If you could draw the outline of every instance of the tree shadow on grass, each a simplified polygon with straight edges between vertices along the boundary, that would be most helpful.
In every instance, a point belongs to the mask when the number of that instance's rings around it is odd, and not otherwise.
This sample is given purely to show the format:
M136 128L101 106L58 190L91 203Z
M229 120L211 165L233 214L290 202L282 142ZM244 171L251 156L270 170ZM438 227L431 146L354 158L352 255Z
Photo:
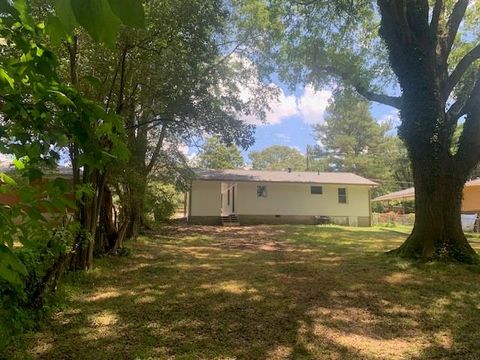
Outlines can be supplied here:
M402 240L401 236L378 230L355 231L337 227L277 227L273 226L203 231L195 238L195 227L176 232L172 227L151 240L135 244L132 258L103 259L98 264L98 269L86 275L81 283L66 285L73 290L65 309L54 316L49 327L32 337L30 353L34 358L55 359L169 358L192 359L202 358L271 359L345 359L442 358L479 358L480 350L475 345L479 335L480 276L463 266L437 264L429 265L413 264L384 255L384 251Z

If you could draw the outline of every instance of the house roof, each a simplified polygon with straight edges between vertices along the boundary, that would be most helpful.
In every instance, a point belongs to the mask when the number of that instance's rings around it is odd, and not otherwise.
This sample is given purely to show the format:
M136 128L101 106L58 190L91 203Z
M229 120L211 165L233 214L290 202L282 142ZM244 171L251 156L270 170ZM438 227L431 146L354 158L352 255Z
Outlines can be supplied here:
M412 187L406 189L386 194L372 199L372 202L380 201L401 200L413 200L415 197L414 187Z
M415 193L414 186L410 188L406 189L386 194L373 199L372 198L372 202L380 201L401 200L413 200L415 197ZM470 187L480 186L480 178L476 178L478 179L471 180L467 182L466 181L465 188Z
M467 187L480 186L480 178L476 178L476 179L471 180L467 182L466 182L465 186Z
M221 181L250 182L267 182L290 183L330 184L361 185L374 186L379 184L375 182L352 173L338 172L322 172L274 171L252 170L229 169L225 170L203 169L194 169L194 172L199 180Z

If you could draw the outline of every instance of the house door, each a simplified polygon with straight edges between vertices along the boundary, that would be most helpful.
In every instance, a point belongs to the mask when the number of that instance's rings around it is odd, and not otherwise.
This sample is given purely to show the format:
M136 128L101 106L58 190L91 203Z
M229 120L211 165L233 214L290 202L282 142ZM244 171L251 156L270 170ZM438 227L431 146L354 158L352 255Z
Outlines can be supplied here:
M234 215L235 211L235 186L233 186L232 189L232 212Z

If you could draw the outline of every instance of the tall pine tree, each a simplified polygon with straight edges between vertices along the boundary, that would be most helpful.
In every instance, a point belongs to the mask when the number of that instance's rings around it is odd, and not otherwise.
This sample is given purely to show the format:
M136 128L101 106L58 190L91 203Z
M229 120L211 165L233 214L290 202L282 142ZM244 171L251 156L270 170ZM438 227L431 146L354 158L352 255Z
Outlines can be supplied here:
M391 128L390 124L381 124L375 121L370 112L368 102L361 99L351 91L338 91L335 95L335 101L327 108L325 123L316 125L314 129L316 139L321 143L326 158L320 160L326 170L352 172L373 179L383 181L387 184L391 184L392 178L392 170L389 164L391 159L384 155L392 152L393 139L386 134Z

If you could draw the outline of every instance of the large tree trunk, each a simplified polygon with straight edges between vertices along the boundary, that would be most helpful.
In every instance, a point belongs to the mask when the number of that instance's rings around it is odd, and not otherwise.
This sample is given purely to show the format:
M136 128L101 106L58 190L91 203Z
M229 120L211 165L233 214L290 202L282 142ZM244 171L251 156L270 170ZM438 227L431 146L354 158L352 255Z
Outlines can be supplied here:
M112 195L112 193L107 185L104 191L104 195L100 215L100 222L97 231L95 242L95 251L96 255L104 255L108 253L112 253L114 254L123 248L123 242L129 222L129 220L124 221L119 228L114 214L116 214Z
M69 268L74 271L90 269L93 265L93 258L95 242L95 238L98 224L101 205L102 205L107 175L96 170L90 175L86 166L84 169L84 184L93 184L96 192L91 196L84 195L82 201L77 203L79 215L78 216L81 229L77 235L74 246L74 251Z
M399 103L395 104L401 111L402 124L399 129L399 134L408 149L415 186L416 218L413 231L405 242L396 252L401 256L426 260L438 259L445 260L453 260L470 263L477 260L477 255L468 243L462 230L460 217L463 187L471 171L479 160L477 150L466 156L466 144L473 149L479 141L472 141L472 136L461 140L456 154L452 149L452 140L459 116L446 107L453 88L449 74L448 59L459 25L469 2L459 1L452 11L452 18L446 21L443 3L437 1L429 24L430 12L429 2L425 1L378 0L381 17L380 34L385 43L389 53L389 61L398 79L402 93ZM465 134L474 135L479 133L478 121L469 121L469 116L477 120L480 109L469 106L464 113L467 117L462 138ZM474 105L479 101L468 101Z
M95 255L103 255L113 250L117 241L118 233L114 217L114 208L112 194L108 186L105 186L104 194L100 212L99 225L97 229L95 241Z
M411 234L399 249L395 251L399 256L426 260L454 260L469 263L475 262L476 254L469 244L462 230L460 214L464 181L454 177L452 173L439 176L431 177L427 175L423 176L417 176L415 180L415 216L415 224Z
M136 239L140 235L141 231L144 226L144 200L145 196L146 180L142 179L137 179L137 183L132 185L128 194L128 207L125 215L129 223L126 230L126 239Z

